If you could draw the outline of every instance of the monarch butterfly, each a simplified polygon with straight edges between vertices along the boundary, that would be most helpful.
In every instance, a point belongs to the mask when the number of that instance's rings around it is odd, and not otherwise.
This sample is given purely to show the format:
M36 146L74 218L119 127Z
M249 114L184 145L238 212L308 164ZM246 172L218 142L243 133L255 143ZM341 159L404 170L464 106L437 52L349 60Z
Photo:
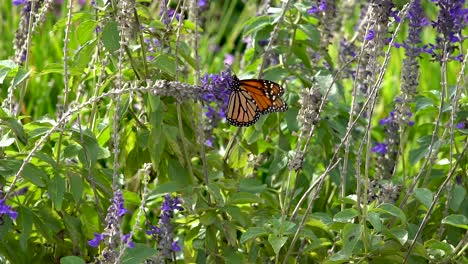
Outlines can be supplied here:
M237 126L250 126L257 122L261 114L266 114L272 112L284 112L289 108L280 96L284 94L284 89L278 84L271 81L260 79L251 79L239 80L237 76L233 74L232 79L232 83L230 83L230 88L231 92L229 98L228 109L226 114L228 122L232 125Z

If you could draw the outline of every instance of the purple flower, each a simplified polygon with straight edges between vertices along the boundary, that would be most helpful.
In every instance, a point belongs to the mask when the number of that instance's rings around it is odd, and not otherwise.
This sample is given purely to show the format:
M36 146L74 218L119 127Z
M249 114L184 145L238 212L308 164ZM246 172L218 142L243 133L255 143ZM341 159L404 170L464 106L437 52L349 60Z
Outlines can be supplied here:
M128 212L128 210L124 208L124 202L123 195L121 191L117 191L114 195L114 197L112 200L112 205L116 211L118 216L121 217L126 213Z
M134 248L134 243L131 239L131 233L123 235L122 239L123 243L125 243L126 244L128 248Z
M81 6L84 6L86 4L87 0L78 0L78 4Z
M374 39L375 35L375 31L372 29L370 30L369 31L365 38L366 41L370 41L370 40Z
M184 210L178 197L173 198L168 194L164 196L164 201L161 207L161 212L159 221L157 226L150 224L152 223L147 222L148 229L145 234L151 235L156 242L157 243L157 247L161 255L165 258L171 259L174 251L175 252L182 250L174 240L174 235L173 226L170 220L174 217L175 210L180 211Z
M181 249L177 242L178 241L174 241L172 244L172 249L174 252L178 252L182 250Z
M26 4L26 0L14 0L12 1L13 5L15 5L16 6Z
M230 70L223 72L219 75L211 74L206 74L201 81L203 87L202 92L201 98L205 103L205 115L209 122L214 126L216 125L218 120L225 117L225 109L227 109L227 105L229 100L230 91L231 75Z
M88 241L88 244L92 247L98 247L101 241L105 238L104 234L96 233L94 233L94 237L93 239Z
M387 144L383 143L379 143L371 149L372 152L382 154L386 154L387 152Z
M212 137L210 137L205 140L205 145L209 147L213 147L214 142L214 138Z
M224 64L231 65L233 64L235 60L235 56L231 54L227 53L229 54L225 54L224 59Z
M161 233L161 232L160 228L154 225L149 225L149 229L146 232L147 235L150 235L155 236Z
M307 10L307 14L310 15L317 14L319 11L317 7L315 6L313 6L308 9Z
M457 122L456 128L461 129L465 129L465 122L459 122L458 124Z
M319 14L317 13L322 12L326 10L327 9L327 5L326 0L320 0L319 4L318 6L314 5L313 5L308 9L307 10L307 14L310 15Z
M258 43L258 45L263 46L264 46L268 45L269 41L269 39L262 39L264 40L259 40Z
M393 118L394 117L391 116L387 117L383 119L382 118L379 122L379 125L383 125L382 126L390 124L393 120Z
M415 0L410 6L408 11L409 25L409 32L407 41L405 41L404 46L406 49L406 55L409 57L414 57L414 58L418 57L422 50L418 46L421 42L421 33L423 28L429 25L428 21L425 16L422 7L420 0Z
M432 0L439 8L439 14L437 20L432 22L433 27L439 32L440 36L436 38L438 49L443 50L446 43L454 43L459 42L463 39L462 32L468 22L468 9L464 8L464 0ZM454 49L449 49L452 53Z
M6 204L6 200L4 199L0 199L0 217L2 217L4 215L8 215L12 220L16 220L18 214L16 211L12 210L12 207Z
M243 43L248 44L248 45L252 43L252 38L250 35L248 36L242 40Z
M197 3L199 8L203 8L207 6L208 4L209 3L205 0L198 0Z

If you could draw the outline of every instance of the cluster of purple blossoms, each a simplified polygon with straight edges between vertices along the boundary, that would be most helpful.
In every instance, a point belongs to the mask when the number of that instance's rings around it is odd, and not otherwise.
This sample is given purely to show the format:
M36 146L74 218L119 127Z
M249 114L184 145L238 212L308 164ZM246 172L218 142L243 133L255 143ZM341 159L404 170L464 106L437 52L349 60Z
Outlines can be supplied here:
M456 48L455 44L463 42L465 38L462 34L462 30L468 25L468 8L464 8L465 0L432 0L439 8L439 14L437 20L432 22L432 25L440 35L436 39L436 45L432 45L426 52L430 53L439 60L442 60L441 55L436 54L435 50L439 50L443 51L446 49L449 54L455 53ZM451 56L450 59L461 61L463 56L459 55L457 56Z
M183 211L184 209L181 205L181 200L177 197L172 198L171 195L168 194L164 196L164 200L163 204L161 208L160 218L157 226L148 223L148 229L146 232L147 235L151 235L156 242L159 252L161 252L160 257L164 259L172 259L173 253L181 251L181 249L177 242L178 241L174 241L174 233L173 226L171 220L174 216L176 210L179 211Z
M207 121L205 131L208 135L213 128L217 126L218 122L222 119L226 117L226 111L228 104L230 92L230 85L232 82L232 78L230 70L227 70L218 75L216 74L206 74L201 81L202 87L202 94L201 98L204 103L205 113L204 113ZM208 139L206 143L208 146L212 146L212 139Z
M468 121L464 121L460 122L456 124L456 128L461 129L467 129L468 127Z
M402 123L402 117L396 111L392 111L389 116L379 121L379 125L383 126L385 129L385 134L386 134L384 142L380 142L375 145L371 150L371 151L380 155L377 156L376 169L376 174L375 179L383 179L387 180L392 177L395 166L396 166L400 141L400 128L402 124L406 124L410 126L414 125L414 122L409 120L412 116L412 112L405 113L405 123Z
M198 0L197 3L198 7L203 9L204 8L208 7L208 1L206 0Z
M169 26L170 23L175 14L175 19L178 20L180 19L180 14L178 13L174 13L176 12L176 10L171 8L167 9L168 1L169 0L165 0L162 4L161 9L159 15L162 20L163 23L167 26Z
M161 45L161 43L159 39L155 37L154 33L155 33L156 30L153 28L148 28L144 27L142 28L147 30L145 31L148 32L147 37L144 38L144 42L147 47L147 49L148 53L152 54L156 52L157 50ZM150 55L147 55L146 59L150 61L154 59L154 56Z
M18 213L17 212L13 210L11 206L6 204L6 200L4 199L0 199L0 223L3 223L3 216L6 215L11 219L15 221L18 215Z
M111 247L116 245L115 241L113 242L115 236L119 237L120 235L119 229L122 218L128 211L124 206L124 201L122 192L119 190L115 192L114 197L111 201L111 205L109 206L108 211L106 217L106 222L107 226L103 233L95 233L93 239L88 241L88 244L92 247L98 247L101 241L105 240L107 246ZM134 244L131 240L130 234L124 234L120 239L122 243L126 244L129 248L133 248Z
M313 5L307 10L307 14L310 15L314 15L324 11L327 9L327 5L326 0L320 0L319 4L317 5Z

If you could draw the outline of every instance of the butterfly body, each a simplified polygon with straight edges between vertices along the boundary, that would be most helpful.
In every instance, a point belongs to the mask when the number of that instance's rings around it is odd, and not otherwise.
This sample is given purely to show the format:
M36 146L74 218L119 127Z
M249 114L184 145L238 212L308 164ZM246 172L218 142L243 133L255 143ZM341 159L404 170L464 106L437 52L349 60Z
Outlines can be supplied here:
M260 115L275 112L283 112L288 109L287 105L280 96L284 94L284 89L278 84L271 81L260 79L251 79L239 80L234 74L232 77L232 82L230 85L231 95L230 93L228 108L226 113L228 122L232 125L237 126L248 126L252 125L258 121Z

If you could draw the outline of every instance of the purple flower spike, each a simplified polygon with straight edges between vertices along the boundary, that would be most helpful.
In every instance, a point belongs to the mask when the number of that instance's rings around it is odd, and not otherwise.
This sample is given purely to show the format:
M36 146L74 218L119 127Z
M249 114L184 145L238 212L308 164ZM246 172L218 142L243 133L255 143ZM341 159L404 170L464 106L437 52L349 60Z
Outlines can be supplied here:
M127 246L129 248L134 248L134 243L131 239L131 234L125 234L127 235L123 235L122 240Z
M372 152L382 154L382 155L387 153L387 144L381 143L379 143L371 149Z
M13 5L15 5L16 6L26 4L26 0L14 0L12 1Z
M95 233L93 239L88 241L88 243L91 247L95 247L95 248L99 246L100 242L106 237L104 235L99 233Z
M208 5L208 1L206 0L198 0L197 3L199 8L203 8L207 6Z
M12 220L16 220L18 214L16 211L12 210L12 207L6 204L6 200L4 199L0 199L0 217L3 215L8 215Z
M172 244L172 249L174 252L178 252L182 250L181 249L177 242L178 241L174 241Z
M373 30L369 30L369 31L366 37L365 38L366 41L370 41L370 40L374 39L375 35L375 31Z

